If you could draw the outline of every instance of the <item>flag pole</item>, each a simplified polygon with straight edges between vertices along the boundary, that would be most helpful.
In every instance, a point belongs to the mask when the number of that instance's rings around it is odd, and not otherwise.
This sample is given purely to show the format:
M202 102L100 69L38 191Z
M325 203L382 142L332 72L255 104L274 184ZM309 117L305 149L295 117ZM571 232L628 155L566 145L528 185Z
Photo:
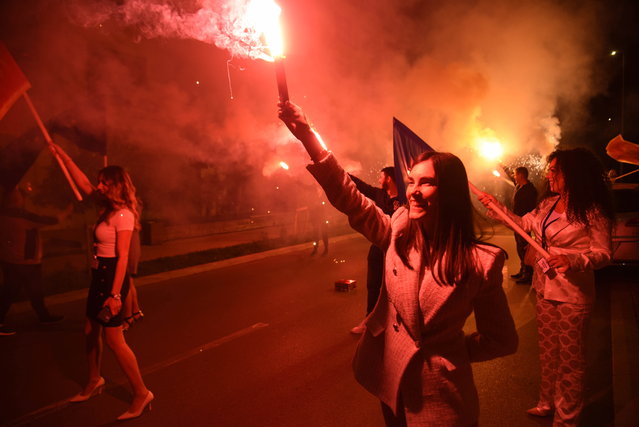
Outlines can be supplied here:
M499 215L513 230L523 238L539 253L546 259L550 258L551 254L547 251L515 222L509 217L507 213L502 210L501 208L491 201L489 205L492 211ZM468 183L471 191L477 196L484 194L484 193L477 189L478 188L469 181Z
M29 96L26 91L22 94L40 129L46 141L51 149L54 144L47 130L42 121ZM50 150L53 152L56 159L74 194L78 201L82 201L83 199L77 187L64 163L59 155L55 150Z

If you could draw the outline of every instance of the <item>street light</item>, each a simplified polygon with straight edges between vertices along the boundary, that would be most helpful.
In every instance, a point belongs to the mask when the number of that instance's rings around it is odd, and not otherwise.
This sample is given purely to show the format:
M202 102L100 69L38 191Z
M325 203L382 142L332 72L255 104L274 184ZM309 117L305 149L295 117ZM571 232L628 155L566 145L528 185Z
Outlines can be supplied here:
M620 121L620 133L623 137L624 129L624 115L625 93L625 55L623 51L613 50L610 53L611 56L621 56L622 85L621 90L621 100Z

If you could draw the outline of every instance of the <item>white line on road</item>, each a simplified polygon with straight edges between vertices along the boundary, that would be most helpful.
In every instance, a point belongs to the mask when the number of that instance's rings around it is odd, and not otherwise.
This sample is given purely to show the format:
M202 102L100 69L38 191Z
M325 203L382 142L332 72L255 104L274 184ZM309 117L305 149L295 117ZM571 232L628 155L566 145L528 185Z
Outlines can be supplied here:
M263 323L257 323L255 324L226 336L215 340L166 360L152 365L141 370L144 375L153 373L185 360L202 353L205 351L218 347L226 343L251 333L259 329L265 328L270 325Z

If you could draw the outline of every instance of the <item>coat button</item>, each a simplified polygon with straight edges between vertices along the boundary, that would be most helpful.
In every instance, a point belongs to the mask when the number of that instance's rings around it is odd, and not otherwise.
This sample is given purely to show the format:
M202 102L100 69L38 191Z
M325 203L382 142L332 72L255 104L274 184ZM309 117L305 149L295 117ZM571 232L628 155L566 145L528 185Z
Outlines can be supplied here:
M395 323L393 325L393 329L397 332L399 332L399 325Z
M392 268L394 269L392 270L394 275L397 276L397 269L396 268Z

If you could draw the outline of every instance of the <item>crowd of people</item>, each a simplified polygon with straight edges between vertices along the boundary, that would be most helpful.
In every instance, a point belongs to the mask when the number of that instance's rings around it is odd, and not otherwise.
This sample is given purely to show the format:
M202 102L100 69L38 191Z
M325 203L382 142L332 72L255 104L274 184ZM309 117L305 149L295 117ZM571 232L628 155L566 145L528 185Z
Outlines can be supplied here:
M331 203L348 217L351 225L383 253L383 285L375 306L363 323L353 365L357 381L380 400L386 425L470 426L478 424L479 404L470 364L512 354L517 350L518 336L502 286L505 255L502 249L481 241L475 236L468 180L464 165L451 153L423 152L412 161L406 192L407 204L388 214L360 181L345 172L333 154L324 148L299 107L287 102L279 104L279 117L307 150L313 163L307 168L325 191ZM577 148L553 151L548 158L548 191L540 201L524 167L515 170L514 212L510 212L491 195L479 192L479 199L496 219L502 219L494 210L499 209L527 233L532 233L549 256L536 253L518 238L517 246L522 268L513 276L523 284L531 282L538 298L536 304L541 374L539 401L526 412L532 416L553 417L553 426L577 426L584 406L585 340L594 301L594 271L611 261L611 233L614 217L608 183L602 166L589 150ZM475 315L477 330L468 335L462 328L471 312Z
M372 242L368 256L366 318L350 331L361 335L352 364L356 380L379 400L385 425L472 426L479 422L479 402L470 364L516 353L519 339L502 284L506 251L477 237L467 174L461 159L450 153L427 151L414 157L408 177L405 205L400 206L393 167L381 169L377 188L346 172L333 154L322 145L299 106L287 102L279 104L279 117L311 155L309 170L335 208L347 215L351 226ZM548 156L547 190L540 199L525 167L515 168L512 212L490 194L479 192L478 200L486 206L488 215L503 221L500 210L541 245L550 256L535 251L518 232L514 233L521 269L511 276L522 284L531 284L535 292L541 377L538 401L526 412L532 416L553 418L553 425L577 426L584 406L585 343L595 298L594 271L608 264L611 258L611 233L614 215L606 174L595 156L585 148L556 150ZM93 229L92 275L86 305L85 337L88 372L84 386L69 402L84 402L103 391L105 380L101 373L103 342L111 349L133 391L132 403L117 420L136 418L152 405L154 394L145 386L135 354L125 339L124 332L143 317L133 282L140 254L140 204L130 175L118 165L100 169L95 185L60 146L49 147L61 159L80 189L94 201L99 215ZM26 287L34 310L42 323L58 322L63 317L49 312L44 303L42 287L42 247L38 230L61 220L70 210L54 219L27 211L19 187L3 197L0 248L4 282L0 298L0 335L15 334L3 321L21 285ZM328 235L317 222L314 255L321 240L328 251ZM477 330L464 332L465 321L473 313Z

